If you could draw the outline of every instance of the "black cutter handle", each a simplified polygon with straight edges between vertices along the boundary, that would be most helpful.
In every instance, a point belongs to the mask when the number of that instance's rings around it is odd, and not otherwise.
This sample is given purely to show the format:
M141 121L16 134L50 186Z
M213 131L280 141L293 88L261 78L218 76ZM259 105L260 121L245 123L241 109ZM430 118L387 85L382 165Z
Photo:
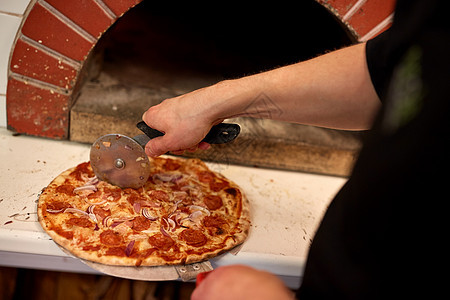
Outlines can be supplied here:
M219 125L214 125L206 136L202 141L211 144L220 144L227 143L232 141L239 135L240 131L240 127L238 124L228 123L220 123ZM165 134L150 127L143 121L140 121L136 126L151 139L160 136Z

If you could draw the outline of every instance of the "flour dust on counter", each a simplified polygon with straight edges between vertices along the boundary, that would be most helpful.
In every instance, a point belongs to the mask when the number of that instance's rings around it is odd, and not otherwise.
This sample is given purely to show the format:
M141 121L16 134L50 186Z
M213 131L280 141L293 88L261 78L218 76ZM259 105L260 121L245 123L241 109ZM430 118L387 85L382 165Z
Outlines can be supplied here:
M332 192L325 198L326 191L334 189L338 190L346 179L334 177L296 172L258 168L256 173L254 168L236 168L231 165L223 170L223 174L232 178L238 182L246 182L246 194L252 206L253 216L253 229L250 234L248 243L244 244L242 251L261 253L275 253L289 257L305 257L320 220L333 196Z
M11 229L25 231L42 232L36 218L36 201L43 188L48 185L54 176L63 170L86 159L89 155L89 146L67 141L52 140L22 135L17 136L5 128L0 128L1 147L0 148L0 158L2 162L2 172L0 172L0 197L4 200L0 202L0 229Z

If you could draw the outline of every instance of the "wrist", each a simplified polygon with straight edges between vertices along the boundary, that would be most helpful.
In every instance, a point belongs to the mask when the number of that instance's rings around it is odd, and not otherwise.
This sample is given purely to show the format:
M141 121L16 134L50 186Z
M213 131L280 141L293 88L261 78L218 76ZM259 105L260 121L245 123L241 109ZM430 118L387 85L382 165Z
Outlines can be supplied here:
M211 87L211 99L216 99L214 104L211 108L211 115L214 121L222 120L232 118L246 116L258 117L258 113L265 113L261 111L261 107L255 107L256 101L261 94L264 93L264 84L262 84L261 76L253 75L254 76L243 77L238 79L234 79L221 81Z

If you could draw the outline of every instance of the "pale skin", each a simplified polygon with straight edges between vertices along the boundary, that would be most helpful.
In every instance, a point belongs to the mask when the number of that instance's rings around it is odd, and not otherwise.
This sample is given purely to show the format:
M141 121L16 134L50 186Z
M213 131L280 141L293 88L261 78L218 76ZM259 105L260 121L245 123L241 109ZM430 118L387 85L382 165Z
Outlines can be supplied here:
M225 119L241 116L247 116L259 118L270 118L282 121L339 129L354 130L364 130L370 128L381 103L372 84L365 57L365 44L361 43L320 56L313 59L250 76L226 81L173 98L167 99L158 105L152 107L144 113L143 119L149 126L165 133L162 137L152 139L146 146L146 153L153 158L170 151L178 154L186 150L207 149L209 145L201 141L213 125L220 123ZM194 291L191 299L293 299L292 293L273 275L241 266L219 268L210 274ZM263 92L272 105L254 107L254 99Z
M214 299L215 300L227 300L231 299L236 300L263 299L261 300L270 299L282 300L287 299L291 300L294 299L294 293L285 287L284 283L279 279L273 275L267 272L258 270L244 265L229 266L221 267L210 273L198 287L194 291L191 296L192 300Z

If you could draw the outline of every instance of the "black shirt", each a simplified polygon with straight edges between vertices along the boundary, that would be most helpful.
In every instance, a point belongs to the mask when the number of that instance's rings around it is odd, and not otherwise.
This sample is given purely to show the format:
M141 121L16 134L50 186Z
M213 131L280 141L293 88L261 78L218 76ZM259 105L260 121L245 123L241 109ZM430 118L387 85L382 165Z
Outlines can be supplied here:
M298 299L389 299L426 296L430 300L433 294L447 294L447 282L439 270L445 271L450 254L446 245L449 235L447 207L450 198L447 186L450 186L450 149L446 147L450 139L449 127L450 117L450 30L447 3L443 0L398 0L393 25L389 30L367 43L366 48L367 61L372 80L383 106L371 130L368 134L351 177L331 203L313 240L305 270L302 284L297 293Z

